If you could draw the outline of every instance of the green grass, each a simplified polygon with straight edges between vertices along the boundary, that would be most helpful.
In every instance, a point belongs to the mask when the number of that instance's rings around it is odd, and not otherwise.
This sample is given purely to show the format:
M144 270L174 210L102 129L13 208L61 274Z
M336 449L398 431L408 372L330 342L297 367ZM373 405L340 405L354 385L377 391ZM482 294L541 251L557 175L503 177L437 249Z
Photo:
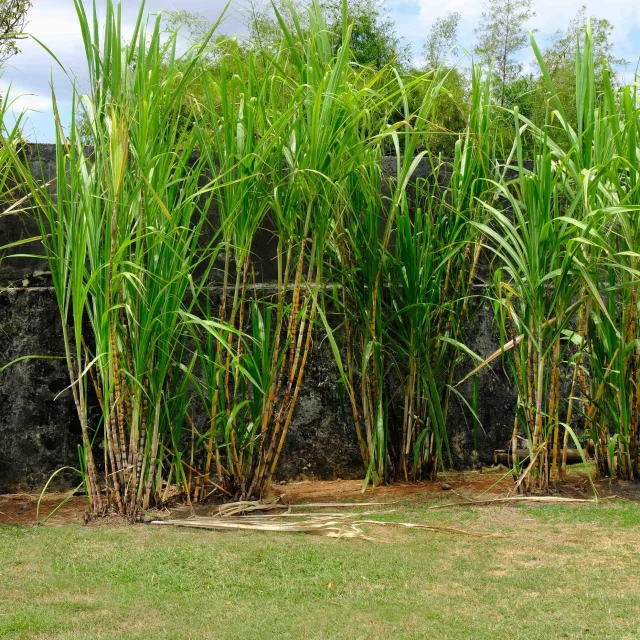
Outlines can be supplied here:
M118 527L49 526L41 528L0 527L0 638L121 638L266 638L434 638L463 639L637 638L640 634L640 507L634 503L612 502L596 506L512 506L429 511L424 503L407 503L386 518L502 533L504 538L470 538L430 532L378 529L371 532L381 541L335 540L295 534L225 533L140 526Z

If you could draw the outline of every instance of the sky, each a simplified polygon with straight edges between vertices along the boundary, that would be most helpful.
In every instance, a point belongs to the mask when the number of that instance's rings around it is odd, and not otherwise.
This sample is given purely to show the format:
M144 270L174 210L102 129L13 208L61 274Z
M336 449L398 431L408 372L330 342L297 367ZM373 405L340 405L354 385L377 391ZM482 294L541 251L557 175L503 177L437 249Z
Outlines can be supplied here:
M40 142L53 142L51 83L54 87L63 120L71 112L71 83L45 49L33 38L21 42L22 53L9 60L0 79L0 93L4 94L10 84L15 99L14 110L28 110L28 119L24 133L29 139ZM556 31L566 26L584 3L589 15L608 18L615 27L616 56L632 61L631 72L640 56L640 0L534 0L536 15L527 26L537 30L536 38L543 47ZM386 7L397 28L398 34L411 46L415 63L419 61L421 49L431 26L436 19L456 10L462 14L458 35L460 44L471 48L475 40L474 30L482 14L482 0L387 0ZM77 76L81 85L85 74L84 51L73 0L33 0L27 31L52 50L72 76ZM217 20L227 0L147 0L146 6L149 13L156 14L163 9L196 11L210 20ZM241 35L245 32L242 0L233 0L221 32ZM125 37L132 32L140 0L122 0L124 31ZM522 51L522 60L526 63L533 58L529 51ZM104 8L104 0L98 0L99 12ZM84 0L89 13L91 2Z

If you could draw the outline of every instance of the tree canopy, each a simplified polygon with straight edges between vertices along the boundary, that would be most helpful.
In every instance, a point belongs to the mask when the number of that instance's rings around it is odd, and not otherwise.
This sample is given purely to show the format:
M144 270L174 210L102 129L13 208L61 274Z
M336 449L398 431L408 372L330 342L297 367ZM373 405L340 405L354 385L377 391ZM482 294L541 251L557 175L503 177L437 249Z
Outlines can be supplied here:
M444 64L448 55L457 43L457 30L462 16L460 12L451 12L444 18L437 18L430 30L426 41L423 47L423 53L425 60L425 69L430 70L438 69Z
M17 42L24 36L21 35L27 23L27 12L32 6L31 0L0 0L0 63L20 52Z
M480 24L476 30L478 37L476 52L487 66L493 63L498 82L498 90L500 97L500 104L504 106L507 93L506 89L507 85L514 81L521 75L522 65L517 56L518 52L522 50L528 42L528 31L525 24L536 14L533 10L533 0L486 0Z

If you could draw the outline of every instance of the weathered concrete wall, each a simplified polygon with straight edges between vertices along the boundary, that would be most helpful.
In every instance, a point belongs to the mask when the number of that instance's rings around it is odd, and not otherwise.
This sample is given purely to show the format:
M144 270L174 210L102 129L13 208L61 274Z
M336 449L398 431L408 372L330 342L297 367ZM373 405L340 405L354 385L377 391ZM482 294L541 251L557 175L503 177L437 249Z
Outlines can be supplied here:
M478 374L478 416L479 424L475 428L472 414L457 396L453 397L449 408L448 423L451 450L455 466L462 467L493 464L493 454L496 449L507 449L512 434L517 393L502 368L501 360L497 359L492 365L485 368ZM469 348L482 357L487 357L500 348L499 338L493 324L493 314L488 302L484 301L472 318L466 331L466 341ZM473 382L470 378L457 388L467 401L471 402L473 391ZM455 379L461 380L467 372L472 370L477 364L468 357L459 368Z
M66 389L69 383L69 377L64 360L35 358L17 362L0 374L0 491L22 485L37 487L42 485L53 470L66 465L76 466L78 461L77 451L80 429L70 391ZM0 294L0 366L26 355L59 356L63 354L62 331L56 299L51 288L33 287L6 291Z
M0 490L41 486L54 470L66 465L76 466L79 427L68 383L59 314L54 294L47 276L46 260L36 258L9 258L0 264L0 368L17 357L32 355L58 358L22 360L0 373ZM278 471L279 478L310 476L327 479L362 477L363 471L348 400L341 397L336 384L339 375L326 341L318 339L308 364L304 382ZM455 394L450 404L449 429L455 465L463 466L491 463L494 448L505 448L511 434L515 395L498 362L479 375L480 416L481 426L474 432L472 416ZM491 310L486 303L471 321L468 333L469 347L483 357L498 349L498 337L492 325ZM269 229L264 229L256 240L254 248L259 278L265 284L275 279L275 243ZM0 217L0 246L37 235L37 226L27 217ZM55 150L51 144L28 148L32 169L48 181L55 173ZM41 244L37 241L21 248L20 253L42 254ZM459 387L466 398L471 399L472 387L470 381ZM394 159L384 159L384 169L393 174ZM429 168L426 163L417 170L420 176L428 176ZM61 475L61 481L70 482L70 476ZM214 227L216 215L213 210L210 217ZM461 366L461 371L472 366L469 362Z

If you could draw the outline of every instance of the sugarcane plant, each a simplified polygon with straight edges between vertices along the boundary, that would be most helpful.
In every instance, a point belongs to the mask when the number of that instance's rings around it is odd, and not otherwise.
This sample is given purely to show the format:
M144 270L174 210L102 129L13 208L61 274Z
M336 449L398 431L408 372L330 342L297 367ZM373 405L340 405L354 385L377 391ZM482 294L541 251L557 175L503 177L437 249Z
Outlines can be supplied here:
M470 222L484 218L485 212L478 199L495 191L490 179L496 170L491 144L491 128L490 75L483 76L481 68L474 65L472 69L471 98L466 120L467 127L456 142L453 161L449 164L428 154L430 178L416 180L416 199L411 208L406 200L398 218L391 269L387 275L392 307L387 314L392 358L403 384L403 420L399 467L406 479L436 478L439 469L453 462L448 440L446 424L452 393L470 412L477 427L477 410L455 389L454 376L464 357L478 358L465 344L465 326L469 319L477 297L474 288L483 245L482 236ZM425 135L424 145L428 150L429 136Z
M418 79L424 98L416 113L409 110L407 95L417 87L407 86L398 77L397 104L405 118L393 124L383 122L379 135L372 138L363 156L361 180L349 190L351 203L333 235L332 267L342 290L336 301L344 313L344 354L337 357L351 406L365 471L365 482L376 485L400 475L408 479L435 478L440 468L452 461L445 427L455 369L465 348L462 342L463 319L469 315L482 243L478 232L467 222L484 211L475 200L488 188L493 169L490 146L489 87L476 66L473 76L473 101L467 117L468 127L458 140L453 164L430 153L429 146L433 128L429 117L442 89L443 73ZM379 140L391 145L396 157L395 176L382 175L379 168L383 149ZM401 421L388 419L395 406L399 406ZM386 200L379 198L383 184L389 196ZM419 166L428 177L416 177Z
M576 341L579 346L576 372L582 394L581 409L588 438L594 443L598 472L604 476L620 476L627 479L638 478L638 339L637 320L638 246L638 145L637 138L638 116L637 93L634 85L618 85L606 60L601 63L602 95L595 95L597 66L594 60L591 27L587 22L583 43L576 51L576 97L577 129L573 130L567 123L565 112L536 48L556 114L566 138L572 145L564 152L556 144L556 156L565 153L568 191L582 198L583 221L579 223L580 265L585 300ZM566 435L562 459L566 456ZM569 401L571 406L574 400L573 392Z
M196 386L209 418L202 471L193 487L193 500L204 499L210 491L237 492L246 495L247 465L251 466L251 455L262 410L262 389L242 365L245 343L235 328L242 330L247 319L256 320L260 314L255 297L247 299L250 287L255 295L256 284L252 250L255 236L265 217L269 191L267 184L270 175L266 161L272 154L273 136L263 135L269 125L263 107L269 85L267 73L259 80L252 56L246 68L239 64L237 74L229 74L226 56L219 62L218 81L209 74L203 83L205 99L199 114L199 147L211 175L217 176L219 184L215 200L219 226L219 251L223 262L221 275L214 269L214 281L221 281L220 295L217 301L211 289L204 290L198 303L198 315L187 319L195 338L201 374ZM220 335L215 324L210 324L212 318L229 325L229 330ZM192 441L191 466L195 472L199 457ZM212 478L212 463L215 463L215 483ZM249 346L249 353L253 353L254 343Z
M483 228L500 261L493 277L496 285L496 308L504 348L510 352L519 399L511 442L517 489L547 488L551 479L564 475L570 436L585 455L572 429L572 420L580 414L586 426L585 439L594 440L600 473L609 474L615 466L624 477L632 477L637 446L636 375L634 367L637 350L635 286L637 281L637 228L635 167L637 114L631 88L623 88L617 100L606 64L603 72L604 96L596 96L592 38L589 24L576 54L576 95L577 128L572 128L533 37L531 41L549 91L549 109L545 126L539 128L513 109L515 126L514 149L516 179L499 185L508 213L486 204L495 224ZM534 165L530 170L523 163L522 136L526 130L536 142ZM568 398L563 401L562 377L571 369ZM526 459L518 459L520 436L526 440Z
M636 91L630 86L621 88L616 95L609 74L605 74L605 96L600 109L605 130L602 134L613 148L594 173L596 185L589 190L590 209L588 220L593 231L588 253L585 257L594 276L600 283L598 300L591 301L585 321L583 352L589 382L584 384L587 403L585 413L586 427L591 438L597 444L596 453L599 472L604 476L638 479L639 466L640 392L640 333L638 325L638 284L640 280L640 200L638 194L638 159L637 132L639 112Z
M68 131L63 130L54 93L53 100L56 123L56 173L55 198L24 169L22 173L33 194L36 213L60 311L71 388L82 431L80 462L92 516L110 509L132 518L168 494L185 492L187 479L181 456L181 430L189 404L175 400L185 397L185 378L193 362L182 363L184 334L180 312L193 303L185 302L198 264L206 274L212 261L211 251L201 245L211 190L200 186L205 163L192 157L197 139L194 126L189 126L189 106L178 102L185 99L183 87L200 69L201 47L178 55L176 35L163 40L159 17L148 31L141 6L130 45L123 44L121 8L108 1L102 41L95 6L92 25L81 2L76 2L89 70L90 94L82 95L74 88L71 121ZM101 407L98 415L91 414L88 407L94 398ZM188 113L187 121L174 117L179 107ZM87 134L92 144L90 151L83 147ZM105 459L95 460L98 451Z
M576 257L578 245L572 242L575 228L571 217L581 213L579 196L571 200L563 186L563 166L553 162L548 138L543 135L531 170L525 168L522 149L522 123L515 109L515 133L514 141L517 176L513 181L496 185L503 202L501 207L483 203L491 217L491 224L477 223L487 240L486 245L498 257L499 265L494 274L496 308L503 327L501 333L503 346L508 343L518 395L512 442L512 454L517 471L517 487L527 491L535 482L540 489L548 486L552 469L558 469L558 444L561 401L562 355L566 346L565 331L577 310L575 299L580 290L580 272ZM517 460L518 438L521 430L529 452L525 461Z
M203 374L199 390L210 419L201 483L208 493L217 490L244 497L265 495L276 469L290 428L312 345L318 310L323 303L325 250L334 223L348 203L344 188L357 169L371 86L361 86L350 63L350 28L346 21L340 48L334 56L329 34L318 3L308 8L308 31L303 31L296 10L288 4L289 21L275 9L284 40L280 51L249 54L248 65L236 64L236 73L230 78L224 58L213 81L206 87L206 124L200 144L219 185L216 192L224 254L221 303L201 306L199 315L189 321L196 331ZM256 286L252 250L260 225L272 228L276 241L277 283L270 289ZM235 337L231 330L222 342L213 336L212 317L243 331ZM235 283L229 283L230 269L235 270Z

